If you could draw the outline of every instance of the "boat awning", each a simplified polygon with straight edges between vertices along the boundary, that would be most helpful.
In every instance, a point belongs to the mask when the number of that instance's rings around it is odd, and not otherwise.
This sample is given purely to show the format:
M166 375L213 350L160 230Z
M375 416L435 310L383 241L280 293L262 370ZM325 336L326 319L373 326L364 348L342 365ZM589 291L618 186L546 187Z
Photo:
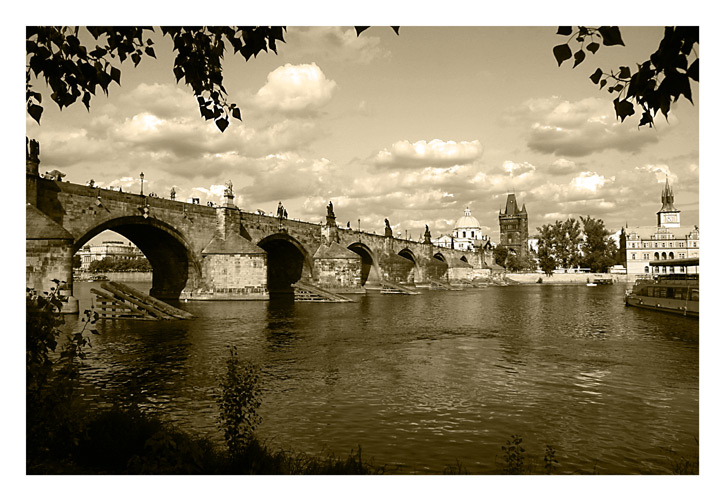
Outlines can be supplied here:
M694 257L690 258L671 259L665 260L653 260L648 263L652 266L699 266L699 257Z

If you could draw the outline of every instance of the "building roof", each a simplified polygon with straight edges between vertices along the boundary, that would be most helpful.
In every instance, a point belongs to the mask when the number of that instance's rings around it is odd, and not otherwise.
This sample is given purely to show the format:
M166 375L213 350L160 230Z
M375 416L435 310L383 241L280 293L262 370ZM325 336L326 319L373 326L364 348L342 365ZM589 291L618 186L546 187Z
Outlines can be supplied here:
M480 223L475 217L471 215L471 210L467 207L464 212L464 216L463 216L456 221L455 229L464 228L473 228L480 229Z
M654 225L650 226L642 226L625 228L626 236L631 239L630 235L636 233L639 239L651 239L654 234L671 234L677 239L686 239L688 235L695 231L700 232L697 226L665 227L661 227Z

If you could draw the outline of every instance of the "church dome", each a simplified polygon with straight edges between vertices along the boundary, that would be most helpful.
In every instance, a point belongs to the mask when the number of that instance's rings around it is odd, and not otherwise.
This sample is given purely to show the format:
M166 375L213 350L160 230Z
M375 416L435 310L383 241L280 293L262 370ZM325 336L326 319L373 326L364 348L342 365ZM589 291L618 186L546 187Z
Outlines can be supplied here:
M455 229L464 228L469 228L480 229L480 223L476 218L472 216L469 208L466 208L464 212L464 216L458 219L455 226Z

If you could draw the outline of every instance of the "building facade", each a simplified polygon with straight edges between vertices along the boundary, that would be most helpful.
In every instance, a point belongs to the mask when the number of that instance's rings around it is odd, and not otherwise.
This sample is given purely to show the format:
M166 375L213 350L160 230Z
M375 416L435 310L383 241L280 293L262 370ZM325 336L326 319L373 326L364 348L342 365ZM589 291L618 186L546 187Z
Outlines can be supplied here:
M507 247L511 251L522 257L528 254L529 241L528 226L528 215L524 204L519 210L515 195L509 192L507 199L506 206L504 212L499 211L500 241L499 245Z
M651 266L649 261L658 260L667 260L699 257L699 229L697 225L681 227L680 212L674 205L674 192L667 179L662 192L662 207L657 213L657 224L653 226L625 227L620 242L620 250L626 254L626 267L628 275L633 275L667 273L685 273L689 270L682 266Z
M89 269L91 262L101 260L107 257L116 259L125 260L145 257L138 247L131 243L126 243L119 241L103 241L101 244L89 245L84 246L78 253L81 258L81 270L86 271Z

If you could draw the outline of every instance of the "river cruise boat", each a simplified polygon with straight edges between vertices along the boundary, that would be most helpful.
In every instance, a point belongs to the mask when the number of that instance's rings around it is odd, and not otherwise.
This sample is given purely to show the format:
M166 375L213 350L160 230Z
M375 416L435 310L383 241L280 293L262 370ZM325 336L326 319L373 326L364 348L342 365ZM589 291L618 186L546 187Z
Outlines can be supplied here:
M699 318L699 273L695 273L674 273L651 276L645 276L637 279L632 289L625 292L625 305L653 310L679 314L690 317ZM649 264L654 266L687 267L691 266L699 267L699 258L690 258L665 261L654 261Z

